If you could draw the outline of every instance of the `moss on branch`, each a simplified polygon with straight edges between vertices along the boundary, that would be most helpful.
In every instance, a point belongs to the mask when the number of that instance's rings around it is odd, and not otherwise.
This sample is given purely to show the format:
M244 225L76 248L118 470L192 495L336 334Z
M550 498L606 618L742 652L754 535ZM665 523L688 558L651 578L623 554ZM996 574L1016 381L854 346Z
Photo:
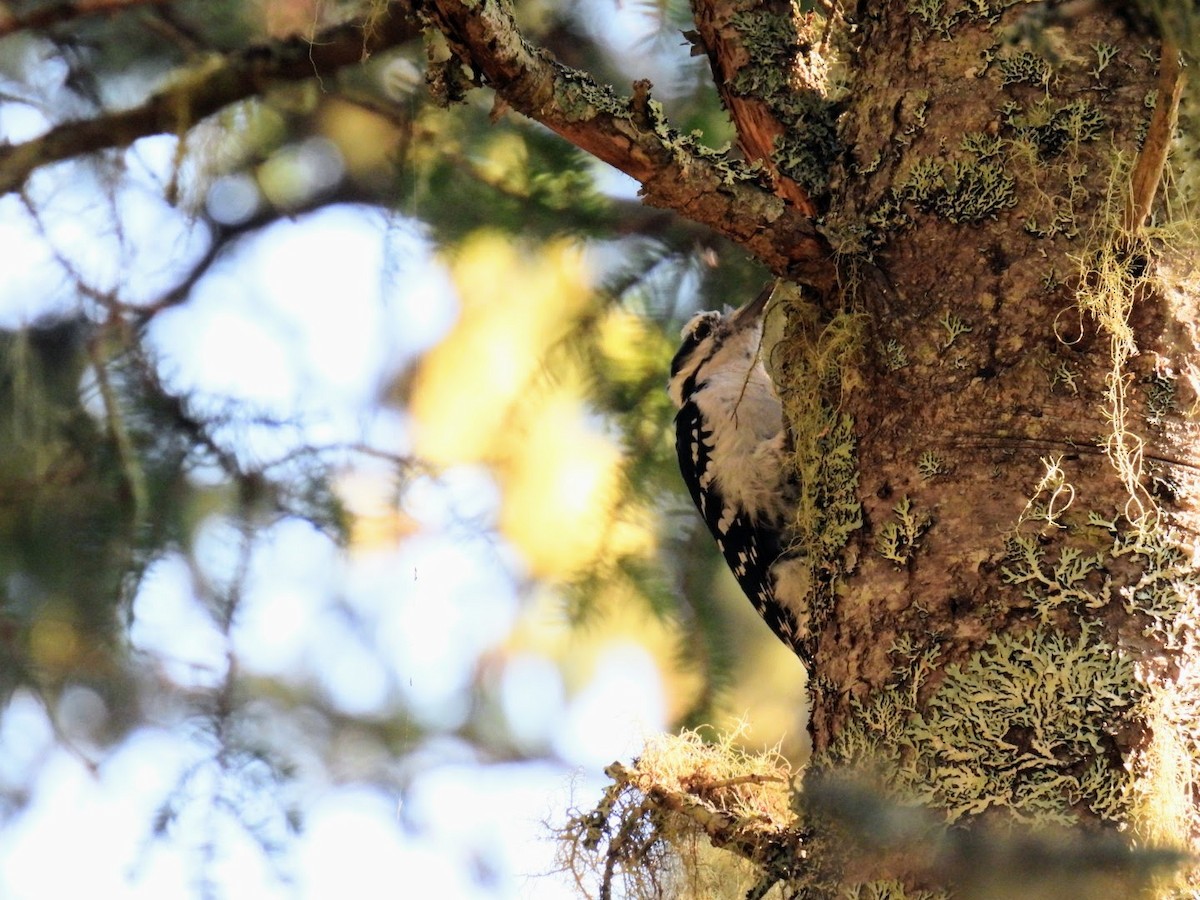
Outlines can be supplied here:
M446 38L457 59L474 74L474 81L491 86L507 105L551 129L581 149L623 171L641 183L643 200L652 205L667 208L708 226L746 248L775 273L829 291L835 282L831 247L804 211L776 196L757 171L704 147L693 137L678 134L666 121L659 106L650 99L648 82L635 83L633 96L625 99L581 72L558 63L549 53L531 45L517 27L508 4L499 0L471 3L460 0L430 0L419 9Z

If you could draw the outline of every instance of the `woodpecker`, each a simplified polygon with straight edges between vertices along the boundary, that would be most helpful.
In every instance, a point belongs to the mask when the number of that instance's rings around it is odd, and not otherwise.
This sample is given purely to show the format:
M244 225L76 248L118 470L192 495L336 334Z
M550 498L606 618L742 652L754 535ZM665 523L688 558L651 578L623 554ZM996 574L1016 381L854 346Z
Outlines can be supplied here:
M788 529L793 520L797 491L787 463L788 444L779 397L760 356L764 312L774 286L768 286L755 300L727 314L713 311L696 313L681 331L682 343L671 364L668 393L676 408L676 447L681 474L700 513L743 591L775 634L808 665L808 613L805 600L809 569L790 545Z

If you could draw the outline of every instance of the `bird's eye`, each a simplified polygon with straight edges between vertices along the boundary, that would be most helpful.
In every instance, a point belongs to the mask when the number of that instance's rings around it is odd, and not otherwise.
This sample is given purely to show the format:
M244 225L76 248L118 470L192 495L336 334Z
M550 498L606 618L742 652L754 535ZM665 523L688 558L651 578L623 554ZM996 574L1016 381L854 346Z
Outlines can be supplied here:
M712 334L716 323L720 320L720 314L712 312L698 313L685 326L681 332L682 342L672 361L671 370L672 377L678 373L699 345Z
M721 318L719 313L709 311L698 313L685 325L681 332L681 336L685 344L695 345L712 333L715 325Z

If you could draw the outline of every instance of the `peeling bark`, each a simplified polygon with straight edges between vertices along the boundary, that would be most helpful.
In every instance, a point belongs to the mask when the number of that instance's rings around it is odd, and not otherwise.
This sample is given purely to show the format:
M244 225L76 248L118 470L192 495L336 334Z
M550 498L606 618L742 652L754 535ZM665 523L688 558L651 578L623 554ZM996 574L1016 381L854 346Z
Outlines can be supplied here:
M446 37L459 58L479 74L515 110L533 118L582 149L633 177L642 184L642 197L650 204L675 210L742 245L777 274L809 284L826 293L835 281L831 249L806 212L786 203L728 160L673 131L650 101L648 83L637 83L632 98L620 98L582 73L564 66L527 43L519 32L507 4L494 0L476 4L452 0L429 0L422 10Z
M788 134L788 126L769 98L749 92L739 86L740 76L755 69L769 68L782 76L781 87L785 85L794 90L813 89L814 85L805 85L804 59L797 41L781 40L783 60L761 52L744 35L738 18L755 14L776 20L782 28L788 25L796 32L804 29L806 16L789 2L750 3L740 4L710 0L697 0L692 4L698 36L709 57L716 87L733 120L740 148L748 160L762 162L771 174L776 192L805 215L812 216L817 213L816 205L805 188L780 170L775 160L776 145Z

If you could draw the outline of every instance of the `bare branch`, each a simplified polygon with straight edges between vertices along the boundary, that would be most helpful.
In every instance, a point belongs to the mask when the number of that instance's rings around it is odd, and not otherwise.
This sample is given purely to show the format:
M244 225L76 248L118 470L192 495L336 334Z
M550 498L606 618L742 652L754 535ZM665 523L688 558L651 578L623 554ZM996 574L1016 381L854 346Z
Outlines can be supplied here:
M333 190L314 195L301 203L282 208L266 205L248 219L231 225L224 224L202 215L200 219L209 230L211 235L207 249L182 275L179 281L152 302L135 305L121 304L122 309L128 312L137 328L145 328L159 313L187 302L197 283L206 276L217 261L233 245L242 238L259 232L271 225L286 218L294 218L324 207L336 204L358 204L377 207L383 205L380 196L346 179Z
M1131 178L1131 189L1125 217L1125 227L1131 234L1141 230L1150 211L1159 185L1176 128L1180 100L1185 78L1181 68L1179 48L1171 40L1164 40L1161 50L1156 104L1142 149L1138 156Z
M440 30L458 57L492 86L507 105L545 125L577 146L640 181L644 199L652 205L669 208L710 227L745 247L775 273L828 289L834 281L830 247L806 214L763 187L757 178L669 128L649 96L649 83L637 82L632 98L623 98L596 84L585 74L565 66L523 39L504 0L430 0L418 6Z
M261 93L271 82L303 80L330 74L419 35L421 27L403 3L392 3L388 15L372 19L342 24L321 32L310 41L299 37L249 47L196 69L136 107L91 119L63 123L36 139L0 149L0 194L18 190L35 168L101 150L126 147L141 137L162 133L183 133L202 119L228 105Z

